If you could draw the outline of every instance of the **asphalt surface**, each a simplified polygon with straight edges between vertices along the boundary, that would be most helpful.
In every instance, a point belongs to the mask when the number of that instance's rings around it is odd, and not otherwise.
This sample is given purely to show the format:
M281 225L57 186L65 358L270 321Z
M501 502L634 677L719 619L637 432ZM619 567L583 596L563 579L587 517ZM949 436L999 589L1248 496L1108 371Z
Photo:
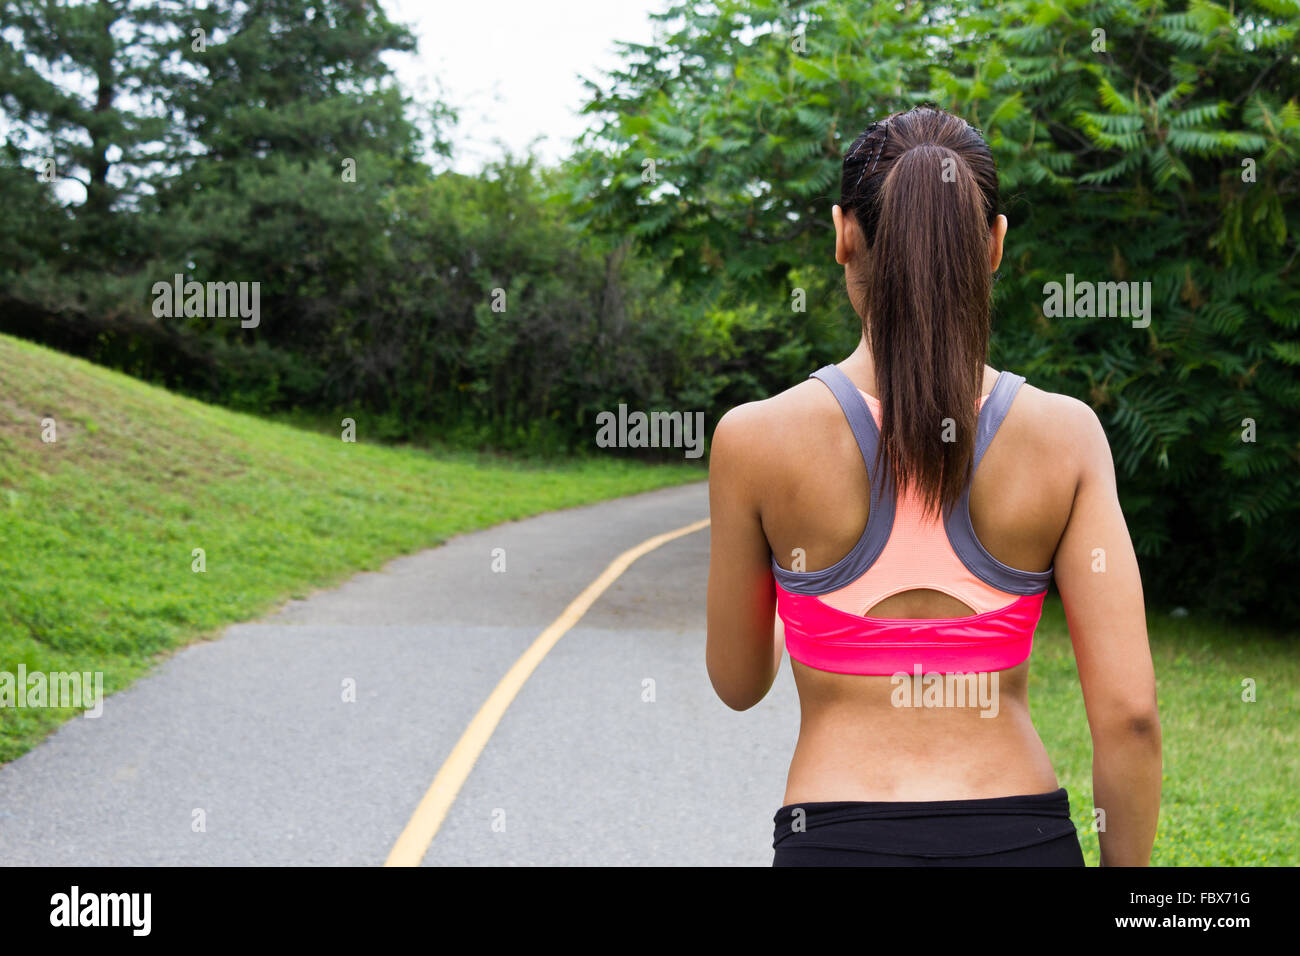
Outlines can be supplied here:
M75 718L35 750L0 768L0 865L380 865L471 718L518 656L618 554L652 536L707 516L707 485L701 483L539 516L460 537L285 607L261 621L231 626L219 639L185 648L127 690L107 698L100 719ZM762 704L737 714L714 697L704 665L708 529L673 540L635 562L550 652L515 699L477 762L425 857L425 865L771 865L771 817L779 806L798 728L797 701L788 665ZM491 570L497 548L505 549L505 572Z

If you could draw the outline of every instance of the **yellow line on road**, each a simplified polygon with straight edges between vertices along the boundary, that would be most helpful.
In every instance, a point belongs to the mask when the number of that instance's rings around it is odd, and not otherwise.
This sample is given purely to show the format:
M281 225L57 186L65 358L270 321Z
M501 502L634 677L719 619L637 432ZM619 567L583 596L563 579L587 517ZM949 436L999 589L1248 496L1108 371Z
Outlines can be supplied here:
M652 537L621 554L565 608L558 618L543 631L509 670L483 704L440 769L387 858L384 866L416 866L420 864L454 800L506 710L533 671L562 636L576 624L599 597L638 558L668 542L709 526L707 518L681 528Z

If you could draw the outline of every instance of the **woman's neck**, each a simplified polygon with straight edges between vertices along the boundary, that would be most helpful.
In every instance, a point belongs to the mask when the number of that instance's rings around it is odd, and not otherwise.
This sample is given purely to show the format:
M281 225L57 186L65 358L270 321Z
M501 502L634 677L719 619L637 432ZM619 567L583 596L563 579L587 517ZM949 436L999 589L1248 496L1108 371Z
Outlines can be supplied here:
M874 362L867 336L864 334L854 352L839 364L841 368L855 385L876 399L881 398L876 378ZM998 377L998 372L990 366L984 364L981 394L986 395L990 392Z

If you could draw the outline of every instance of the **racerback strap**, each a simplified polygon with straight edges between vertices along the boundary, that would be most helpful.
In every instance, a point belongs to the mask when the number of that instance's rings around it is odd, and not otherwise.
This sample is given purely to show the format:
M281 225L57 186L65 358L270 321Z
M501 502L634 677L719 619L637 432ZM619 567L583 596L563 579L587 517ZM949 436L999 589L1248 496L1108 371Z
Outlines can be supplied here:
M893 483L884 464L878 469L875 462L879 439L879 429L864 398L846 375L836 365L828 365L809 375L827 386L843 411L858 445L867 469L870 487L869 517L863 532L853 549L839 561L827 568L810 572L796 572L781 568L773 557L771 562L774 577L787 591L803 594L824 594L848 585L858 578L874 562L886 545L894 522L895 504Z
M880 438L879 429L862 393L836 365L827 365L810 375L824 383L840 405L862 454L870 485L870 507L868 520L860 539L849 553L829 568L808 572L789 571L778 565L774 555L771 562L775 579L788 592L809 595L825 594L849 585L867 571L883 551L892 530L895 512L895 489L885 461L877 467L876 456ZM944 515L944 527L954 552L972 573L993 587L1014 594L1036 594L1045 590L1053 572L1028 572L1007 567L987 552L976 538L969 514L969 482L957 504ZM972 477L1007 414L1024 378L1004 370L980 409L977 424Z
M1033 572L1010 568L989 554L976 537L971 518L969 504L971 485L969 481L959 500L945 517L945 529L951 546L964 565L977 577L999 590L1021 595L1036 594L1047 590L1053 571ZM972 477L1005 418L1019 389L1025 382L1025 377L1004 370L999 375L994 387L984 402L978 418Z

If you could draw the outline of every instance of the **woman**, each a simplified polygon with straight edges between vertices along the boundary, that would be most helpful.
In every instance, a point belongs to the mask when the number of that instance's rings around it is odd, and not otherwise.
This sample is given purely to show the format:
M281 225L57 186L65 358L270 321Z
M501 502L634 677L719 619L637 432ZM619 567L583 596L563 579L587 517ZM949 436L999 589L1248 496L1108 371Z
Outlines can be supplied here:
M843 162L840 205L833 207L837 259L864 333L854 354L773 398L734 408L716 426L710 465L711 537L706 664L717 695L733 709L745 710L764 698L788 649L801 704L800 732L774 834L775 865L977 865L1078 866L1084 864L1068 801L1030 718L1027 696L1028 659L1045 589L1054 577L1064 603L1094 747L1094 799L1103 865L1148 865L1156 828L1161 780L1160 731L1139 572L1117 495L1109 446L1098 419L1085 403L1024 384L1024 378L987 366L991 277L1001 261L1007 219L998 213L997 170L979 131L941 110L923 106L871 125L852 145Z

